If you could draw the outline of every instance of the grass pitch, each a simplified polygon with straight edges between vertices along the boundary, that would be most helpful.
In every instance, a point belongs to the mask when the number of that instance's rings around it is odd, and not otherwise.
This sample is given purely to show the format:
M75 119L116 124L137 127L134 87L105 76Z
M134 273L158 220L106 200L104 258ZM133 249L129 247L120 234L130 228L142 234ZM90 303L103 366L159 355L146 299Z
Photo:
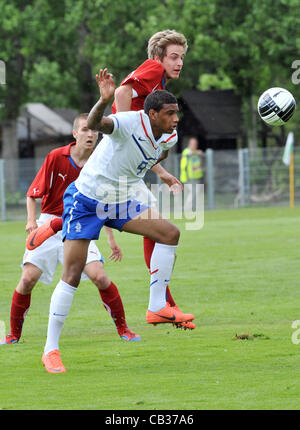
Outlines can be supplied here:
M46 409L50 410L73 409L145 410L260 409L299 409L300 386L299 345L292 343L292 322L300 319L300 290L299 286L300 236L299 223L300 209L276 208L206 212L204 228L199 231L185 231L184 222L174 221L181 229L181 237L171 285L173 296L183 311L194 313L197 327L193 332L176 329L169 325L149 326L144 322L149 294L149 277L142 255L142 239L133 235L115 233L125 255L121 263L108 262L109 251L104 232L98 243L107 261L106 270L112 280L118 285L124 304L129 327L142 336L142 342L126 343L118 337L112 321L101 304L97 289L88 281L82 283L75 295L72 307L61 336L60 349L67 373L58 375L47 374L40 361L46 337L50 297L60 275L59 269L52 285L37 284L33 292L31 307L24 325L22 341L16 345L0 347L1 376L0 393L0 409ZM0 266L0 320L4 321L8 331L11 297L20 277L20 264L24 248L25 222L8 222L0 224L1 243ZM234 339L235 334L257 335L252 339Z

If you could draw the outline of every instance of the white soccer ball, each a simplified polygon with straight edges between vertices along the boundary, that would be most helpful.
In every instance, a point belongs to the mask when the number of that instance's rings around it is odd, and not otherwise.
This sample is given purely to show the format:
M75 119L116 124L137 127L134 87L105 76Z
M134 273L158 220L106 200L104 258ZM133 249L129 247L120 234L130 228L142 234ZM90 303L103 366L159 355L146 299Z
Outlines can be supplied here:
M292 94L287 90L283 88L275 87L267 90L261 95L258 101L258 112L262 120L269 125L274 126L279 126L285 124L292 116L295 110L296 106L296 102Z

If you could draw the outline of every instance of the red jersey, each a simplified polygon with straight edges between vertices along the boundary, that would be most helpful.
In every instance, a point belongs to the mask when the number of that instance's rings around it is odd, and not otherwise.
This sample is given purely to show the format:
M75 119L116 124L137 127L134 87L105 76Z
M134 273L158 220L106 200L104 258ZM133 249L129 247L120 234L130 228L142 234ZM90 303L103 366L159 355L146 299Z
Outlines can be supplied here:
M71 144L52 150L47 156L41 168L32 183L27 192L27 197L42 198L41 209L41 213L47 213L61 217L63 212L63 194L70 183L76 180L81 170L72 159L70 153L71 146L75 145L76 142L72 142Z
M161 64L154 60L148 59L143 63L135 70L128 75L121 83L121 85L131 84L133 91L132 97L131 110L136 111L144 109L144 102L147 95L156 90L160 90L165 89L165 79L164 74L165 70ZM112 114L116 113L115 100L112 106Z

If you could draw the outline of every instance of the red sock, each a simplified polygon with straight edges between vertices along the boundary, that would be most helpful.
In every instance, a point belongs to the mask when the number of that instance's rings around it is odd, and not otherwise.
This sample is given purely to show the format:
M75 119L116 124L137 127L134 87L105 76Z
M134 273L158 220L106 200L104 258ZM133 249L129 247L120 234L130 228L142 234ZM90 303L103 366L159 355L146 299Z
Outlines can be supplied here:
M144 253L144 258L147 266L150 271L150 264L151 258L155 244L155 243L152 239L145 237L143 237Z
M11 330L11 334L19 339L21 336L22 328L24 321L26 315L30 306L31 294L22 295L15 290L13 294L12 301L10 319Z
M54 218L50 223L50 225L54 232L56 233L61 230L62 230L63 222L62 218Z
M127 326L125 318L125 314L122 301L118 290L115 284L112 281L107 289L103 290L99 290L100 295L104 306L113 319L119 333L124 330Z
M167 284L166 291L166 299L169 304L171 305L169 306L175 306L176 304L173 298L169 289L169 287Z
M155 244L155 243L152 239L145 237L143 237L144 251L144 258L147 266L150 271L150 264L151 258ZM168 285L166 288L166 299L167 301L171 306L175 306L176 304L171 294Z

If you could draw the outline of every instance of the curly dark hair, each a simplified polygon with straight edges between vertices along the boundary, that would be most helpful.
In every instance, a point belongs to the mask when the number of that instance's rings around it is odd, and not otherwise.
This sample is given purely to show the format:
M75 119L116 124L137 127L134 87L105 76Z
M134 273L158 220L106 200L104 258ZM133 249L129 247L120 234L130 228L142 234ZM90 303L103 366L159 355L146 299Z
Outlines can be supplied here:
M171 93L165 90L156 90L148 95L145 100L144 105L144 111L147 115L149 113L150 109L154 109L157 113L158 112L162 109L164 104L177 104L177 100L175 96Z

